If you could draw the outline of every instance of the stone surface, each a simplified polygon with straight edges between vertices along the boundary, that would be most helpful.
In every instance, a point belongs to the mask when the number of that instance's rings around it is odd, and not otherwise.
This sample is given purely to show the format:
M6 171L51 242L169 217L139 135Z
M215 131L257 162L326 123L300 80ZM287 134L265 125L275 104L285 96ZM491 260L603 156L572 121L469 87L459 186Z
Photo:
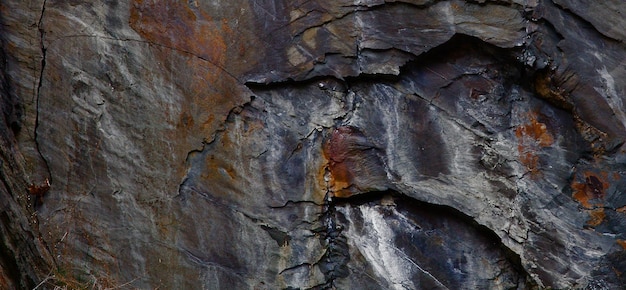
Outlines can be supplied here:
M148 289L614 289L626 284L626 148L626 109L623 103L626 84L624 2L617 0L590 3L562 0L460 1L405 0L311 1L105 1L101 2L41 0L0 2L0 36L2 41L0 147L2 209L0 260L0 288L109 287Z
M54 265L54 261L39 233L38 219L33 209L33 204L41 203L43 194L50 188L47 184L29 184L29 175L25 167L26 162L16 141L15 135L22 130L21 117L23 113L23 106L19 97L10 94L10 80L3 73L0 77L0 107L3 111L0 115L0 245L0 289L29 289L34 287L44 279ZM4 48L0 52L0 69L5 72L7 60Z

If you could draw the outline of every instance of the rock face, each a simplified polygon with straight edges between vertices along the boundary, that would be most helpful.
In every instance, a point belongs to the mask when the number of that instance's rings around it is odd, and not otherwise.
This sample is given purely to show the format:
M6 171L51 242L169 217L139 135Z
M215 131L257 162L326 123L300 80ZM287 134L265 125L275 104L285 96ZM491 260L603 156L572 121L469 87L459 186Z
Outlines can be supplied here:
M1 41L0 198L0 288L109 287L156 289L618 289L626 284L626 43L626 4L620 0L586 2L564 0L452 1L417 0L289 1L77 1L8 1L0 3Z

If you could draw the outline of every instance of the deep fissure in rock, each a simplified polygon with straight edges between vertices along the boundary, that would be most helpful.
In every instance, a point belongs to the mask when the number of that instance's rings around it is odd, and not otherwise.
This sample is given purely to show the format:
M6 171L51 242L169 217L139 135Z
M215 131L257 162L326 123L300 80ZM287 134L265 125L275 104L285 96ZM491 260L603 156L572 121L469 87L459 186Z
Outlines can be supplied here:
M322 224L322 228L313 231L320 235L320 239L325 245L325 252L321 259L317 264L320 269L326 278L326 284L318 286L319 289L331 289L336 287L335 280L339 278L344 278L349 275L348 264L350 257L346 237L342 235L342 227L337 222L337 215L336 206L331 195L327 191L321 217Z

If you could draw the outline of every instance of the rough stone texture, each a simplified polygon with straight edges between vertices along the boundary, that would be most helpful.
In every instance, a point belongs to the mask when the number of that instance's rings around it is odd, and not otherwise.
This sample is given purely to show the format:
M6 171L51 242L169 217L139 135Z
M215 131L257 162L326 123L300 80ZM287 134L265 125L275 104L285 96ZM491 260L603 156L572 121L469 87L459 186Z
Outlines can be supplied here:
M0 115L0 234L0 289L27 289L35 287L48 273L53 266L54 262L44 240L40 237L38 219L32 207L34 202L41 202L41 196L49 187L44 184L28 184L28 174L24 165L26 163L14 135L22 130L21 117L23 113L22 103L19 97L10 93L11 83L8 79L6 74L0 74L0 107L3 111ZM6 72L7 61L4 48L0 52L0 70Z
M625 4L620 0L592 2L560 0L460 1L413 0L203 1L8 1L0 3L1 41L0 198L0 288L108 287L156 289L618 289L626 284L626 109L624 102L626 83Z

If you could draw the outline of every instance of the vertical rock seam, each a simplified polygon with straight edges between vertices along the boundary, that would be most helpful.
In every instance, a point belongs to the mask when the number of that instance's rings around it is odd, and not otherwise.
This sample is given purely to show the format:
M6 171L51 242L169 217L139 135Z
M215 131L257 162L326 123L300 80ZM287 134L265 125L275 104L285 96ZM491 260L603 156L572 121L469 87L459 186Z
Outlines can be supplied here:
M52 180L52 173L48 161L42 153L40 147L38 139L38 130L40 119L39 117L40 113L40 106L41 90L44 79L44 73L46 65L46 58L45 35L45 30L43 26L44 15L46 7L46 0L44 0L41 7L41 13L37 22L37 26L39 33L39 45L41 53L41 63L38 82L37 84L35 106L36 106L35 111L35 126L33 136L37 152L38 152L39 156L43 161L46 168L47 175L46 180Z

